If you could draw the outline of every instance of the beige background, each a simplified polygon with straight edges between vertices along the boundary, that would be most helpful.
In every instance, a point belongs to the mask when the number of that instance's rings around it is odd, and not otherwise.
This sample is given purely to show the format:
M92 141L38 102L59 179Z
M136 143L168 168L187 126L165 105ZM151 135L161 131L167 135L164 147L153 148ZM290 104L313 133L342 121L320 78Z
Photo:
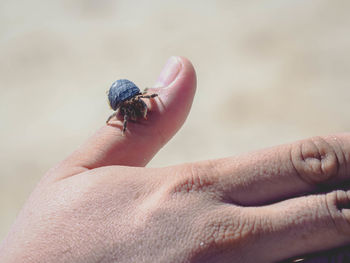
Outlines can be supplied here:
M194 64L197 70L198 89L191 113L183 128L167 146L155 157L149 166L160 166L237 154L299 139L309 136L350 130L349 96L350 68L350 1L306 1L302 0L286 1L277 0L263 1L228 0L224 1L184 0L171 1L55 0L48 1L40 0L24 1L0 0L0 146L0 241L4 237L24 201L45 171L72 151L100 126L111 112L107 105L105 92L114 80L123 77L131 79L141 87L152 86L167 58L172 55L186 55Z

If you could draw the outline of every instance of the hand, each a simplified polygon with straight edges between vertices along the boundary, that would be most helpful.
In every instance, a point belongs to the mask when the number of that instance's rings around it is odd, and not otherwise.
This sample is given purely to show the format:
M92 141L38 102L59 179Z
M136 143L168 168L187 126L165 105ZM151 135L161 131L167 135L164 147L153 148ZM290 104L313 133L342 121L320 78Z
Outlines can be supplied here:
M121 121L115 121L101 129L79 149L45 175L28 200L0 248L0 261L5 263L12 262L276 262L296 256L345 245L350 242L350 192L347 187L341 191L339 186L350 178L350 134L313 138L241 156L161 168L143 168L160 148L173 136L183 123L190 109L196 86L195 72L190 62L183 58L172 58L159 79L159 99L151 100L149 120L128 124L127 136L121 136Z

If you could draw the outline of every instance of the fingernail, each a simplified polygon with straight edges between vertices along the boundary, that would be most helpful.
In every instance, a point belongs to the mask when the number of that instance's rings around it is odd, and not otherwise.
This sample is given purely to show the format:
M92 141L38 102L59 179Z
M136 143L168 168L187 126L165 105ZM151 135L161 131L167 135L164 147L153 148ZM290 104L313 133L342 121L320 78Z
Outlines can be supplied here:
M178 57L172 56L174 57L170 57L162 71L155 85L157 87L166 87L170 85L176 78L181 69L182 66Z

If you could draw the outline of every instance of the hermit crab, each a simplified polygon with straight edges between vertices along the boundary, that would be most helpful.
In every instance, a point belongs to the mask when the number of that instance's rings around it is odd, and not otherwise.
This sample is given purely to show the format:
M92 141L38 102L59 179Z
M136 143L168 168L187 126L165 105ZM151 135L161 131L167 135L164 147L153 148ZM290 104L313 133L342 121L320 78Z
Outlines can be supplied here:
M142 93L140 90L134 83L126 79L119 79L112 84L108 92L108 99L110 107L115 111L107 120L106 123L108 124L111 119L118 114L122 116L124 121L123 126L122 135L124 135L127 128L127 124L129 120L135 121L141 118L147 119L147 114L148 108L146 104L142 99L144 98L151 99L158 96L158 94L147 94L147 88Z

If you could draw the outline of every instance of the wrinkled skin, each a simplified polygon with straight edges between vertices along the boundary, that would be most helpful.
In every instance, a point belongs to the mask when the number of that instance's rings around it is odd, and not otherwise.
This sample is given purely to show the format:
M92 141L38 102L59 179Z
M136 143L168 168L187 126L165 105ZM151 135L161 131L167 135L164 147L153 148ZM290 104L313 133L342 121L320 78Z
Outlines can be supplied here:
M176 132L184 122L191 106L196 86L195 72L190 62L183 58L172 58L158 80L159 89L154 89L159 95L159 100L149 101L149 120L139 123L131 123L125 136L121 136L122 120L113 120L112 124L101 129L73 154L53 168L43 177L23 208L6 238L0 246L0 262L231 262L279 262L291 258L347 245L350 241L350 191L347 185L350 175L350 134L341 134L312 138L240 156L160 168L143 168L154 155Z

